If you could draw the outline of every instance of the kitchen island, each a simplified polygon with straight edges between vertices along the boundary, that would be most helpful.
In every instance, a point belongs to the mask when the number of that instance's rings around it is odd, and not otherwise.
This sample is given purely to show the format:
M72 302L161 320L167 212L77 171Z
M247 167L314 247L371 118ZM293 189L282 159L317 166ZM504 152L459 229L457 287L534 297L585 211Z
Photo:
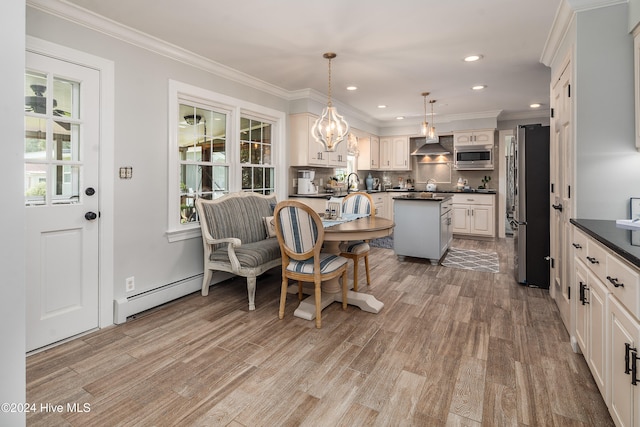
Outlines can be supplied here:
M394 219L396 226L394 230L394 250L400 261L404 260L406 256L416 257L429 259L432 264L437 265L446 252L452 240L451 210L452 202L452 195L448 194L426 193L417 193L404 194L394 197Z

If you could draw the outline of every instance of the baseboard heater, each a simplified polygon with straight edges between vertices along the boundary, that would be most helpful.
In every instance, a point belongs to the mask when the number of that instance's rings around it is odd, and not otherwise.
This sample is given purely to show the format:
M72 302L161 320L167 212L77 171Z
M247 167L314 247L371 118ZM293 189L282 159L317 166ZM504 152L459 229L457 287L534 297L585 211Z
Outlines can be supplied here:
M142 293L114 300L114 323L121 324L126 322L127 317L137 314L197 291L201 289L203 277L203 273L180 280ZM218 283L233 276L232 274L221 272L216 272L213 277L212 284Z

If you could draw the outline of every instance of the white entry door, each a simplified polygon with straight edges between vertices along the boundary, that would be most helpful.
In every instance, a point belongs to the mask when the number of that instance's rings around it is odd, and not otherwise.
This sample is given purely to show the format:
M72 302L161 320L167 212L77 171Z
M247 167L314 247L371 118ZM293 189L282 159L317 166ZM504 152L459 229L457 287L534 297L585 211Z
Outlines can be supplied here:
M99 122L100 74L96 70L33 53L26 52L25 99L24 180L26 231L26 250L27 352L99 327L99 195Z

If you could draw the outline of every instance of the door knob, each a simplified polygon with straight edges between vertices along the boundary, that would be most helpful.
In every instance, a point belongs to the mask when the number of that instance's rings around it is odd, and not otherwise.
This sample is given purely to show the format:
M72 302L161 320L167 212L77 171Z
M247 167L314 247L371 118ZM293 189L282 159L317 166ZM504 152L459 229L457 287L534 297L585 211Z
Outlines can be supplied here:
M90 221L94 220L99 216L95 213L90 211L85 214L85 219L89 220Z
M552 206L555 210L559 210L561 213L563 209L562 204L557 204L559 205L552 204Z
M89 187L85 190L85 194L88 196L93 196L95 193L95 189L93 187Z

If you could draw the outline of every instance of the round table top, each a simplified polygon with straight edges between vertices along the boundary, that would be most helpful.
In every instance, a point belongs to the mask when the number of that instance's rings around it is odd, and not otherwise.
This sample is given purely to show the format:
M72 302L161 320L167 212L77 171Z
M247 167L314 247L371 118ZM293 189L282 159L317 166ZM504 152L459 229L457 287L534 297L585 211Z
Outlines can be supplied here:
M395 225L393 221L382 217L373 216L369 216L324 228L324 240L329 241L365 240L387 236L391 234Z

